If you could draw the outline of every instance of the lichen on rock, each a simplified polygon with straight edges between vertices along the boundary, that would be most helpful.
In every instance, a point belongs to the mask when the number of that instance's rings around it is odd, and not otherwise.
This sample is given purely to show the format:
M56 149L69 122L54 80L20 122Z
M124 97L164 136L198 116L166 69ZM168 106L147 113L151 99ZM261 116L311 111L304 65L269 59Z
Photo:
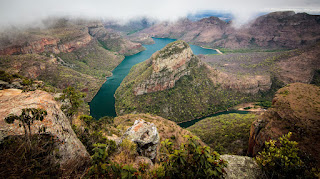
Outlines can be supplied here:
M149 158L152 160L156 158L157 154L157 148L159 144L160 140L159 134L156 127L153 123L146 122L142 119L141 119L134 121L134 125L127 129L122 138L123 139L127 138L128 139L136 143L137 145L137 152L141 155Z

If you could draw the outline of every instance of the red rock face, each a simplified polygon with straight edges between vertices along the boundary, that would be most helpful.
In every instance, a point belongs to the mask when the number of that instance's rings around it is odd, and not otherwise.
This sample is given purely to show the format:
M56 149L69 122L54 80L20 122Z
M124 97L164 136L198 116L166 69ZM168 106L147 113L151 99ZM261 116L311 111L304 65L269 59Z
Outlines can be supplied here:
M72 41L67 42L63 44L57 44L61 41L59 39L47 38L43 38L40 40L33 41L31 42L27 42L24 44L11 46L0 50L0 55L12 55L21 54L36 53L49 52L57 54L57 53L64 52L71 52L74 50L84 46L88 44L91 40L91 36L90 35L86 35L78 38Z
M59 104L54 100L53 96L46 92L38 90L24 93L20 90L14 89L7 89L5 90L0 90L0 140L2 140L6 137L12 135L24 135L23 127L19 127L19 123L20 122L16 121L12 124L6 123L4 119L10 114L20 115L22 109L27 108L40 108L46 110L48 114L43 121L36 121L32 124L31 128L32 134L38 133L39 128L42 126L46 127L46 132L58 138L61 143L57 143L59 150L59 154L61 158L59 158L61 168L68 172L71 168L76 167L75 168L80 166L84 163L89 161L90 157L88 153L83 145L77 137L73 131L69 122L69 121L61 110ZM74 164L80 165L76 166ZM73 166L70 168L71 164Z
M311 15L304 13L295 13L290 11L288 12L276 12L265 15L258 18L251 23L237 29L233 27L232 22L228 23L223 21L218 18L214 17L205 18L199 21L194 22L185 19L174 23L163 23L157 24L138 33L134 34L136 36L141 36L146 33L145 37L150 36L164 38L166 37L179 39L196 44L209 46L213 48L219 47L236 49L239 48L254 48L258 47L273 48L296 48L304 45L308 45L312 44L320 39L320 15Z
M317 165L320 166L320 148L319 143L320 137L319 133L320 123L320 88L316 86L307 84L297 83L293 83L288 86L280 89L275 96L273 103L273 107L263 114L260 119L252 123L250 134L249 142L248 155L254 156L258 154L261 150L262 152L265 142L271 139L276 139L281 136L288 133L289 131L293 133L292 140L297 141L300 149L313 157L317 161Z
M191 59L195 58L190 47L186 43L182 41L177 41L170 45L170 44L160 51L153 54L150 60L152 64L151 69L152 67L152 72L149 77L148 77L143 81L139 83L139 85L134 88L134 95L141 95L147 93L149 93L166 90L174 87L176 82L183 76L188 75L190 72L188 68L187 69L188 64Z

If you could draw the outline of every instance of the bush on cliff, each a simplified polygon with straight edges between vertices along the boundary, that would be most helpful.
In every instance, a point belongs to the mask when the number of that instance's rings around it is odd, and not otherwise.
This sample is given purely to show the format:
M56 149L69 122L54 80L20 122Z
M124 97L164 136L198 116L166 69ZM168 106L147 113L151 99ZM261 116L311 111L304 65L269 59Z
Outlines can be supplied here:
M299 155L299 148L297 147L298 143L295 141L290 141L290 137L293 135L290 131L289 133L281 137L277 140L270 140L269 142L265 142L266 147L256 158L257 162L269 178L316 178L315 173L311 170L315 170L314 168L312 169L308 168L302 160Z

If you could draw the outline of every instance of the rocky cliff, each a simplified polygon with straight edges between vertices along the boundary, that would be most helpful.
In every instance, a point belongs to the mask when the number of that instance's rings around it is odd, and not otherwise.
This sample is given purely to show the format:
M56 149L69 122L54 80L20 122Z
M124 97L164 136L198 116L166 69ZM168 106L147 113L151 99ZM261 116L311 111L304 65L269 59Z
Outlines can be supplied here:
M36 134L41 127L46 127L46 133L56 137L59 142L57 142L59 156L60 156L59 160L60 166L66 173L71 172L78 167L81 167L84 163L89 162L90 158L88 153L83 145L79 140L73 131L69 122L69 121L61 110L59 104L54 100L53 96L46 92L37 90L35 91L22 93L22 90L12 89L7 89L5 90L0 90L0 140L3 140L5 137L13 135L24 135L23 127L19 127L19 123L20 122L16 121L12 124L7 124L4 119L10 114L20 115L22 109L27 108L40 108L47 111L47 115L43 121L35 121L31 126L31 130L33 134Z
M0 56L0 70L6 71L10 74L19 74L33 80L40 80L44 81L48 85L53 86L59 89L63 89L69 86L74 86L78 90L87 93L85 101L90 101L97 92L102 84L104 83L104 79L98 78L88 75L79 72L68 66L69 64L65 62L60 58L52 57L48 57L40 55L34 54L27 54L23 55ZM103 67L103 62L99 65Z
M153 92L166 90L174 87L176 82L183 76L190 74L190 69L188 69L188 65L190 60L194 60L195 57L192 52L191 49L187 43L180 41L176 42L168 45L163 49L153 54L150 60L152 66L150 69L151 73L149 77L142 81L133 89L135 95L140 95Z
M240 79L236 74L227 74L209 66L193 54L188 44L182 41L177 41L167 45L161 50L152 55L150 59L133 67L128 75L123 81L117 90L115 95L116 99L116 111L118 115L137 112L152 113L178 122L206 116L219 111L226 110L227 108L245 101L256 100L260 98L262 93L268 92L271 87L271 83L270 76L249 75Z
M141 51L145 50L145 48L139 43L135 43L115 33L110 32L102 26L93 26L89 27L89 34L94 37L98 39L98 40L105 48L109 50L118 52L120 54L127 56L135 54Z
M92 38L89 34L82 31L80 31L78 35L76 37L69 41L64 41L58 38L50 37L43 37L39 39L38 38L38 37L31 38L26 41L14 42L14 44L10 45L6 45L6 47L1 47L0 51L0 55L14 55L31 53L36 54L45 52L48 53L52 53L57 54L63 52L67 53L79 48L86 46L92 39Z
M265 141L277 138L291 131L294 134L292 139L299 143L299 148L317 160L319 167L319 161L320 161L318 140L320 140L319 130L320 124L320 88L314 85L298 83L293 83L279 90L274 97L271 108L266 112L259 119L252 123L251 127L248 153L251 155L255 155L262 150Z
M173 38L184 40L198 45L202 45L212 47L233 48L231 49L246 48L296 48L300 46L312 44L320 39L320 15L311 15L304 13L284 12L275 12L259 17L250 23L240 28L235 29L232 24L221 20L216 17L205 18L194 22L187 19L183 19L173 23L168 22L157 24L138 33L131 35L138 37L145 33L145 37L151 36Z
M40 79L48 85L61 89L72 86L81 91L87 93L86 101L90 101L97 92L107 77L112 75L111 71L120 64L124 57L122 54L127 55L137 53L144 49L140 44L129 41L114 33L109 32L101 26L99 22L94 22L82 20L60 19L49 19L45 28L34 28L19 30L6 31L0 34L0 69L12 74L17 73L32 79L36 80Z

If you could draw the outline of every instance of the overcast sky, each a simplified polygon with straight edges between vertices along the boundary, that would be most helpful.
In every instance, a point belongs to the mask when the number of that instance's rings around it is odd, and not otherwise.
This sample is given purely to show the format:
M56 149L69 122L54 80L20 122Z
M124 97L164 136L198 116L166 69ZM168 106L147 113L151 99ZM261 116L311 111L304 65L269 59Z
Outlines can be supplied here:
M297 12L307 12L313 14L319 14L320 10L320 0L218 0L135 0L0 0L0 27L9 25L26 24L34 23L40 19L40 20L49 16L67 16L93 18L115 18L121 20L143 16L155 18L161 20L175 20L179 18L184 17L188 14L205 10L209 10L229 12L233 14L237 23L242 23L248 21L258 13L261 12L268 12L282 10L293 10Z

